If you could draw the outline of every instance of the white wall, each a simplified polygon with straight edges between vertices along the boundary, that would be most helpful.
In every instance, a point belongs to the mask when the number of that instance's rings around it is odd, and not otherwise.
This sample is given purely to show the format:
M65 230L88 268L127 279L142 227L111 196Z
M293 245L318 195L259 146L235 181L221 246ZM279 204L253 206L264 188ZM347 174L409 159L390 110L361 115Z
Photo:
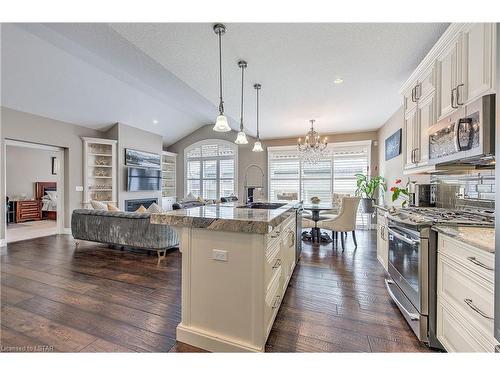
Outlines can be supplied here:
M29 198L35 198L35 182L57 182L57 176L52 174L52 157L57 157L58 153L53 151L8 145L6 147L6 195L12 198L13 196L25 194Z
M408 180L408 176L403 176L404 161L403 159L405 143L404 141L405 137L404 129L403 128L402 143L402 151L400 155L387 161L385 159L385 140L399 129L404 127L404 112L403 107L400 107L387 121L378 131L378 150L379 154L378 157L379 163L378 170L379 170L378 174L384 177L388 186L388 190L384 196L386 205L400 205L402 201L398 200L397 202L393 203L391 198L392 194L389 190L391 186L395 186L395 180L401 178L404 185ZM430 177L429 175L411 175L411 180L421 183L429 183Z

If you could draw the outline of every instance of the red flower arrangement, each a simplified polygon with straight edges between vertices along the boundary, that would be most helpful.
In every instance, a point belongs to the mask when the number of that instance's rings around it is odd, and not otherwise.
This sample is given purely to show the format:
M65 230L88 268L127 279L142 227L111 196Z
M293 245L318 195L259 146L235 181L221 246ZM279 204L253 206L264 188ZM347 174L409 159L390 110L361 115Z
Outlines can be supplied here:
M391 187L390 190L392 193L392 200L393 202L397 200L400 196L403 200L402 205L402 207L406 207L408 204L409 196L409 192L408 188L409 186L409 182L403 187L397 185L400 185L402 181L401 179L396 179L395 182L396 186Z

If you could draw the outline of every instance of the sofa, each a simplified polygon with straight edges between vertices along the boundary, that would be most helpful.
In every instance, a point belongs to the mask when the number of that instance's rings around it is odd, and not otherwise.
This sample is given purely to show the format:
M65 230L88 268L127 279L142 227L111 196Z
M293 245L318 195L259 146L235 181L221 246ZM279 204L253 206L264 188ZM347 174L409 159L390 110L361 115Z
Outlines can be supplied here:
M150 213L142 213L85 209L77 209L72 212L71 224L72 236L77 240L82 240L102 243L151 251L156 251L158 256L158 262L166 257L166 250L177 247L179 242L177 234L172 228L166 225L158 225L150 223Z

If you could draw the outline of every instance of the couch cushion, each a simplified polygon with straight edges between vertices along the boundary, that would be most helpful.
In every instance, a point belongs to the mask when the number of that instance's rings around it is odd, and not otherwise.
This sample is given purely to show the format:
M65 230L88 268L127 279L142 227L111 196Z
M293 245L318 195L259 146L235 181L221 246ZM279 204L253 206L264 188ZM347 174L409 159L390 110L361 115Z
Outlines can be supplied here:
M108 210L108 208L106 204L102 202L98 201L92 200L90 202L93 209L98 210Z

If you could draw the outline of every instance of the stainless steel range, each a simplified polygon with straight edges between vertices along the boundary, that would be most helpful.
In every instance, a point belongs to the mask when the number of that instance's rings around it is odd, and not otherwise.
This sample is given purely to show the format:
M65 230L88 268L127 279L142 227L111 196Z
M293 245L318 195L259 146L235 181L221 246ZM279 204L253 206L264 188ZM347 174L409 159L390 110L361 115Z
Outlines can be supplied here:
M430 347L442 348L435 335L436 321L436 293L437 233L431 230L432 226L437 224L456 225L494 226L494 213L486 211L462 211L434 208L413 208L402 209L392 213L387 213L388 223L389 257L388 272L390 277L386 281L386 286L389 294L399 308L419 340L428 343Z

